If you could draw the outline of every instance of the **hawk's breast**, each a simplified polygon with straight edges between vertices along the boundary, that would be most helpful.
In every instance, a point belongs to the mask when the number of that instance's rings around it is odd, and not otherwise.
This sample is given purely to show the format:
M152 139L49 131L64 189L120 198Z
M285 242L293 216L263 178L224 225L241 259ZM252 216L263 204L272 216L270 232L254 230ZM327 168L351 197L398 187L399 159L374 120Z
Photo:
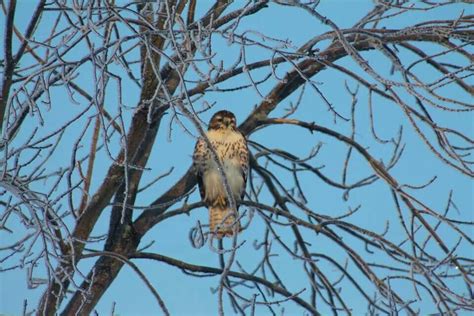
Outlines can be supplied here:
M215 149L223 165L228 183L233 194L236 199L240 199L241 194L245 187L239 155L239 147L244 137L240 133L231 131L212 130L208 132L208 137ZM203 174L203 186L204 184L206 194L205 199L210 202L223 199L226 195L222 179L217 164L212 158L209 152Z

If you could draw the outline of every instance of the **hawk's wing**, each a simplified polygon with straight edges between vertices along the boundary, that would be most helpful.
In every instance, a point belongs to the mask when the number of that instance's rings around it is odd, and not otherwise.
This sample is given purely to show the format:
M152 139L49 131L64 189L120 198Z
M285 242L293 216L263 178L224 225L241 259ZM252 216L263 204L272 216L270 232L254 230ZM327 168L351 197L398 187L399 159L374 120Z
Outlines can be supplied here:
M194 152L193 155L193 167L196 174L198 184L201 197L203 200L205 197L205 188L203 184L203 180L202 178L206 162L206 151L207 147L204 139L200 138L199 138L195 146Z
M244 135L239 131L239 132L242 137L239 141L238 144L237 148L239 160L240 165L243 178L243 186L241 192L241 199L243 199L245 192L246 185L249 169L249 152L247 142Z

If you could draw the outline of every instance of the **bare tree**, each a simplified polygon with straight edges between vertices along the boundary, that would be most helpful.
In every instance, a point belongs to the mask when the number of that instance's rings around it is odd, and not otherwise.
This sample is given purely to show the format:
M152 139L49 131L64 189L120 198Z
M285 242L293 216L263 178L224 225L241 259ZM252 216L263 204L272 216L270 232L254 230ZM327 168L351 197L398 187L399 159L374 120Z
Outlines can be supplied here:
M472 203L455 203L472 192L472 123L474 15L468 15L467 5L450 1L374 1L371 10L349 29L335 23L338 12L324 17L319 1L236 1L218 0L214 3L191 0L136 1L39 1L28 16L19 18L16 0L2 1L3 45L0 115L1 132L0 231L9 237L1 247L1 272L24 269L30 286L45 291L36 307L26 307L25 313L74 315L91 313L124 266L131 267L156 299L158 311L170 315L162 289L140 265L145 260L179 269L186 274L189 285L203 277L215 277L216 292L202 293L203 300L217 300L219 314L281 313L286 308L298 308L306 314L352 314L363 300L369 314L421 313L426 312L453 313L473 310ZM256 104L234 104L229 109L246 117L240 126L251 148L251 173L240 215L245 230L237 237L224 240L210 239L204 218L197 215L204 205L193 192L197 181L191 166L192 145L181 151L190 164L163 172L162 165L172 165L177 158L163 152L150 160L153 150L162 145L157 133L167 134L173 145L176 130L192 144L204 132L207 119L215 110L214 98L236 96L253 92ZM156 231L191 214L195 225L179 225L190 234L179 236L185 252L198 252L217 259L216 264L204 265L167 255L144 243L153 227ZM299 46L283 35L278 38L247 26L250 21L271 19L273 10L291 11L311 20L315 29L296 28L307 40ZM347 102L335 103L328 81L339 87ZM457 18L431 19L430 12L448 12L457 11ZM292 140L270 137L279 128L292 135ZM422 169L425 158L436 161L435 167ZM99 224L102 217L110 222L106 232ZM78 266L85 261L93 264L86 272ZM154 199L145 203L145 193Z

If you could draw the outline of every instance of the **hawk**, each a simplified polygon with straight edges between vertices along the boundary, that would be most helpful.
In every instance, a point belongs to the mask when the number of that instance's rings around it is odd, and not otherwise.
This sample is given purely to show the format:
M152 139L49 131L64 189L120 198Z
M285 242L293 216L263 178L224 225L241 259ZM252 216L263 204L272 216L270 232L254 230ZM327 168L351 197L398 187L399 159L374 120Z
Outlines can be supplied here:
M237 128L235 115L232 112L223 110L214 114L209 123L208 130L206 134L216 153L224 169L228 184L238 207L239 202L244 196L249 166L249 153L246 140L242 133ZM221 174L218 169L218 165L213 158L205 140L203 138L199 138L196 144L193 156L193 163L197 177L199 187L202 200L206 203L209 211L209 220L210 232L216 234L219 239L225 236L232 236L234 231L240 231L240 222L235 218L233 210L229 207L229 203Z

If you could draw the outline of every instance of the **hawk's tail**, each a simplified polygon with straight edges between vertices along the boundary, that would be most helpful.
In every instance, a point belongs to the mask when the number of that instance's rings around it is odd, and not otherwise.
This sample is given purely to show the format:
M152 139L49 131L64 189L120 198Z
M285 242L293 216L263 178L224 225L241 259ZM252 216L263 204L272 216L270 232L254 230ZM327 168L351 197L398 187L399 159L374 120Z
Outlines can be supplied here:
M232 236L235 231L240 232L240 222L235 218L234 213L231 208L215 206L211 206L209 209L209 218L210 232L215 234L219 239L223 237Z

